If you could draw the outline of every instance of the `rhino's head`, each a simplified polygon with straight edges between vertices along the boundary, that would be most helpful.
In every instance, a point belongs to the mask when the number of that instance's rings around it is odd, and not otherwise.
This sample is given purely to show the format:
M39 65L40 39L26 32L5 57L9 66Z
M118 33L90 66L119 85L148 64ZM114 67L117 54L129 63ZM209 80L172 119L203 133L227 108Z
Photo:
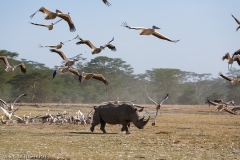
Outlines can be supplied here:
M143 128L148 122L150 118L150 114L148 118L148 119L145 120L144 117L140 118L136 112L137 116L135 118L134 116L133 122L136 127L140 129L144 129ZM136 111L137 113L137 110Z

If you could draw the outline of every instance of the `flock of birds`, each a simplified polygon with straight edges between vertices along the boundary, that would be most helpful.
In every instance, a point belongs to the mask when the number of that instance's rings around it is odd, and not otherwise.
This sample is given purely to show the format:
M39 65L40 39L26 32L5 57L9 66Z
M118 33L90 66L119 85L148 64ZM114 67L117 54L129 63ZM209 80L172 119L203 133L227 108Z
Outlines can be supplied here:
M16 122L18 123L22 123L26 124L35 122L35 119L42 119L42 123L44 123L49 122L50 124L55 123L62 123L60 124L66 123L81 124L85 125L87 124L91 124L93 118L89 115L93 112L93 110L89 111L87 115L85 117L83 113L82 113L80 109L77 111L75 116L70 116L69 112L59 113L58 113L54 115L49 113L49 109L48 112L44 115L40 115L32 117L30 112L30 116L23 115L23 117L18 116L15 112L19 110L20 106L16 107L18 108L13 108L18 99L24 96L27 96L27 94L20 94L14 101L14 102L9 105L4 100L0 99L0 108L3 112L7 120L3 120L3 116L1 116L1 123L4 124L9 124L9 122L13 122L12 116L13 117L17 118ZM127 104L131 105L136 108L141 108L141 109L136 111L141 112L148 107L145 107L132 103L137 100L131 101L122 101L116 100L118 101L112 101L102 102L102 105L106 105L110 104L117 105L123 104ZM147 95L149 100L156 106L156 114L154 118L152 118L152 125L155 125L157 116L163 102L167 100L169 95L167 94L163 99L162 101L158 103L152 99ZM150 115L147 111L145 112L149 114Z
M240 107L236 107L234 101L225 102L221 99L212 100L207 99L207 102L206 100L205 104L209 104L209 108L211 104L212 105L218 107L215 109L219 112L225 111L231 114L237 115L236 114L238 113L236 112L240 110ZM228 60L228 69L230 69L232 68L232 64L236 61L240 67L240 49L239 49L233 53L231 57L229 52L225 54L222 58L223 62L225 59ZM237 85L239 83L240 79L240 77L235 78L229 77L225 75L220 72L219 71L219 76L220 76L224 79L231 82L233 86L234 85ZM239 25L236 29L236 31L238 31L240 27L240 22L235 16L231 15L238 24ZM228 107L229 104L230 106L230 104L234 106L235 107L230 110Z
M28 116L24 114L22 117L19 116L14 113L19 110L20 106L19 107L15 109L14 106L14 105L19 98L23 96L27 96L27 94L22 94L14 100L14 102L9 105L4 101L1 99L0 98L1 105L0 103L0 108L4 113L5 116L7 120L4 120L2 115L1 117L1 123L4 124L8 125L11 122L13 122L12 116L13 117L17 118L16 123L22 123L26 124L31 123L35 123L35 119L41 119L42 124L43 123L45 123L49 122L49 124L56 123L62 123L60 124L67 123L73 123L74 125L76 124L78 125L79 123L84 125L89 124L91 124L91 120L92 120L90 115L93 111L93 110L89 112L88 113L85 117L83 113L82 113L80 109L77 111L75 116L71 116L69 113L69 112L64 111L63 113L51 114L50 114L48 109L48 112L44 115L40 115L32 117L31 112L30 112Z
M101 74L93 70L92 73L87 73L83 72L79 73L78 70L73 68L73 66L79 59L79 57L84 54L82 53L71 58L69 58L60 50L65 43L78 39L79 40L76 45L86 44L91 50L91 54L98 54L106 48L110 49L112 51L117 51L116 47L112 43L114 40L114 36L110 41L104 45L97 47L89 40L83 40L78 34L76 37L70 40L64 41L66 42L61 42L57 45L47 45L43 46L41 45L38 47L47 47L51 48L50 52L56 53L64 60L65 64L57 68L53 73L53 77L54 79L58 71L64 73L69 72L77 76L81 84L85 80L95 79L99 81L102 81L105 85L109 84L108 80ZM50 31L54 29L54 26L63 20L67 22L70 32L75 32L76 30L75 26L69 13L64 13L57 9L54 13L43 6L30 16L32 19L36 13L40 12L45 15L45 20L53 20L57 18L61 19L51 24L42 24L30 22L30 24L38 26L46 27ZM142 27L134 27L128 26L127 22L123 22L121 26L128 28L128 29L141 30L140 35L152 35L160 39L175 43L181 40L173 40L163 35L155 30L161 29L154 25L150 28ZM4 113L6 118L10 120L12 116L16 117L22 121L26 121L24 119L16 115L15 112L20 108L14 109L13 108L14 105L19 98L27 94L22 94L11 104L7 106L7 103L0 99L0 108ZM223 110L235 115L235 110L230 110L226 107L230 104L235 105L233 101L224 103L223 101L213 101L207 100L207 104L217 106L218 111ZM231 69L234 61L236 61L240 66L240 48L231 56L227 52L222 58L222 60L228 59L228 68ZM7 56L0 56L0 58L4 63L6 67L5 70L7 72L12 72L16 67L20 67L21 71L25 74L26 70L24 63L19 63L21 64L11 66L8 61ZM156 114L151 125L155 125L157 116L161 106L166 99L170 96L167 94L161 102L157 103L147 95L149 100L156 106ZM234 85L238 84L240 77L236 79L229 77L225 76L220 71L219 75L223 78L229 81ZM130 102L124 101L109 101L107 102L103 102L103 104L113 104L128 103ZM48 114L44 116L36 116L33 118L47 118L54 119L52 115ZM232 16L239 26L236 29L237 32L240 27L240 21L232 15ZM132 100L130 103L131 104L136 107L145 108L147 108L134 104ZM108 6L112 5L106 0L101 1ZM79 109L78 116L81 112ZM5 105L6 106L8 110L5 109ZM3 116L2 118L2 124L3 122Z

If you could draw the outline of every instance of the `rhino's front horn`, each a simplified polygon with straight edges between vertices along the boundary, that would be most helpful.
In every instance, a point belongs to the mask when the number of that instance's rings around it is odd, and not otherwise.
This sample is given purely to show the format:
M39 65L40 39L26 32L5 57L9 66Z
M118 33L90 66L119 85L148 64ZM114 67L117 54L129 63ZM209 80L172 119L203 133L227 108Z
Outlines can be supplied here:
M147 120L142 119L144 120L142 120L143 126L145 126L147 124L150 118L150 114Z

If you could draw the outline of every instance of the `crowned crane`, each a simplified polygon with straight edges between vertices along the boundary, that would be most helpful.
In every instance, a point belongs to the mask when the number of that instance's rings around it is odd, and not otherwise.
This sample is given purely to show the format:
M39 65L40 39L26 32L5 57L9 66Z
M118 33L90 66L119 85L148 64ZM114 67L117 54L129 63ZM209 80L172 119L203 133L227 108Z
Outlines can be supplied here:
M102 0L104 4L108 6L109 7L112 5L107 1L109 0Z
M91 72L93 73L88 73L82 72L79 77L79 81L81 84L84 80L88 80L92 78L103 82L105 85L108 85L109 82L105 78L102 74Z
M128 26L126 22L124 22L123 21L122 26L130 29L141 30L140 36L141 35L152 35L160 39L167 40L167 41L176 43L177 42L181 40L172 40L159 33L154 30L159 29L161 28L158 27L153 25L152 28L136 27L132 27Z
M240 21L232 15L231 15L238 24L239 25L236 29L237 32L240 27Z
M42 26L48 28L49 31L53 29L54 25L61 21L63 19L58 20L57 22L53 23L49 24L51 25L43 24L34 23L30 22L30 23L37 26Z
M22 97L23 96L27 96L27 94L21 94L21 95L17 97L14 101L14 102L9 105L8 106L6 102L1 99L0 98L0 102L4 104L6 106L7 106L8 110L11 111L13 110L14 105L18 99Z
M10 66L8 61L6 57L7 56L0 56L0 60L1 58L4 63L6 67L5 71L7 72L11 72L15 70L14 69L17 67L20 67L21 71L25 74L26 72L26 68L24 64L24 63L19 64L15 66Z
M9 112L1 106L0 105L0 109L4 112L5 116L8 120L12 120L11 117L13 116L17 118L21 118L20 119L22 118L14 114L19 108L19 107L14 110L11 112Z
M50 49L51 52L54 52L60 55L61 57L65 62L65 66L68 66L69 67L75 64L76 60L77 61L79 60L77 58L73 58L73 60L69 60L71 59L67 57L66 56L62 51L55 49ZM83 54L78 54L81 55ZM76 55L75 57L77 57Z
M168 99L169 94L167 94L160 103L158 103L156 102L147 95L149 100L153 102L156 106L156 114L154 119L153 120L152 125L155 125L156 123L156 118L158 114L158 110L159 111L161 106L164 102L165 101Z
M231 82L233 86L234 85L237 85L239 83L240 79L240 77L238 77L235 79L231 77L228 77L224 75L220 72L219 75L223 78Z
M71 17L70 17L69 13L67 14L62 13L60 10L56 10L56 12L54 12L50 11L43 6L44 7L42 7L29 17L33 18L34 15L39 11L45 14L45 19L47 20L52 19L56 19L54 18L58 17L66 21L68 24L71 32L75 32L76 30L76 29L73 22L72 21Z
M57 45L53 45L45 46L39 45L39 47L48 47L58 49L62 48L62 47L65 43L73 40L77 38L76 36L75 38L68 40L64 42L61 42Z
M107 47L112 51L116 51L116 47L114 45L110 44L114 39L114 36L113 39L106 44L106 45L98 47L100 48L94 47L96 46L92 44L91 41L87 40L83 40L82 38L78 37L80 40L80 41L76 43L77 45L84 44L88 45L92 50L92 54L97 54L101 52L105 47Z

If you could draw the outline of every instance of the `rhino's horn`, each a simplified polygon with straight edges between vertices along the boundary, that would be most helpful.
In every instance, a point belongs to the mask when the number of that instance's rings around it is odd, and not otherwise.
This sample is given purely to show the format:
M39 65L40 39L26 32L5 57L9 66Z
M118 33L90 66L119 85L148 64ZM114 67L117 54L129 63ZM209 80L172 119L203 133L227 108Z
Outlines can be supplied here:
M148 122L150 118L150 114L148 112L149 116L147 120L143 120L143 125L145 126ZM143 118L144 118L144 117L143 116Z

